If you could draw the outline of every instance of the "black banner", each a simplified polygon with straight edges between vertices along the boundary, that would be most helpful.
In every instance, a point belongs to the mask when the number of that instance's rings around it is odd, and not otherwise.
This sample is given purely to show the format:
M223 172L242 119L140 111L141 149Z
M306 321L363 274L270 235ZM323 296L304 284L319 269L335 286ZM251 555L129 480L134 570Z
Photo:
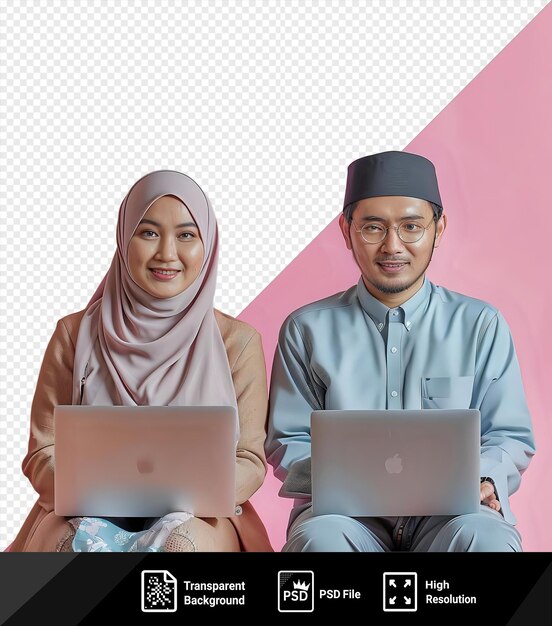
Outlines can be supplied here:
M329 618L374 620L376 624L413 622L422 618L426 624L454 618L485 620L490 624L552 625L552 553L492 554L488 553L442 554L383 553L379 554L220 554L179 553L83 554L39 554L1 553L0 558L0 623L11 625L35 623L38 619L61 624L93 624L122 614L129 623L182 622L184 618L249 617L261 620L285 618L296 612L304 618L310 615L319 620Z

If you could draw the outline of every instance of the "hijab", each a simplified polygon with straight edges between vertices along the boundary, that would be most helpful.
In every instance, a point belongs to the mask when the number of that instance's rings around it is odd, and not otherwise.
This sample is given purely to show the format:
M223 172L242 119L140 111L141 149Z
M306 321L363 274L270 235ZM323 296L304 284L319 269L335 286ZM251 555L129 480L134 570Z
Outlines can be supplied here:
M87 306L79 328L75 351L72 404L177 406L214 405L236 406L236 397L225 347L214 315L213 302L215 292L218 255L218 228L211 204L201 188L189 177L177 171L161 170L148 173L133 185L120 206L117 228L117 248L109 269ZM181 293L168 298L156 298L141 288L130 276L127 254L129 243L138 225L151 205L163 195L174 195L184 203L196 222L204 247L204 258L200 273L193 283Z

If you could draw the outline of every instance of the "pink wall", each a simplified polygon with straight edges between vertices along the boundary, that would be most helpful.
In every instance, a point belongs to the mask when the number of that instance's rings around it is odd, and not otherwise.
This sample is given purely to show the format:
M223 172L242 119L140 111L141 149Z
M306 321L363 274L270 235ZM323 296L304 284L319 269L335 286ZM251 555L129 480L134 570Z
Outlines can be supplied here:
M488 301L499 308L510 325L521 365L529 406L532 413L538 451L512 502L526 551L552 551L552 537L548 531L552 514L552 501L549 497L552 481L552 426L546 400L547 387L552 381L552 333L548 329L548 315L552 313L551 280L549 272L552 243L552 205L548 194L552 172L552 5L547 6L405 149L427 156L436 164L443 203L450 222L442 245L435 253L428 277L439 285ZM360 275L345 248L335 219L240 315L263 334L268 372L270 370L279 328L287 314L303 304L350 287ZM266 482L252 500L267 526L275 549L280 549L285 539L285 527L291 503L276 496L280 485L270 470ZM343 155L343 183L348 163L362 154ZM431 97L431 84L425 93L418 97ZM342 201L336 189L336 207Z

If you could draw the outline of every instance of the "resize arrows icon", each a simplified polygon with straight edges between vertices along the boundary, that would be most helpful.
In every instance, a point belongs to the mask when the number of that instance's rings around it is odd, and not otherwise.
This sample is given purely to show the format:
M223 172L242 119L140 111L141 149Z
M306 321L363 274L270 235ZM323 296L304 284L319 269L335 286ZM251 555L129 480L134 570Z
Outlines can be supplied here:
M398 612L404 611L409 612L416 612L418 599L417 594L418 585L417 580L418 573L409 571L398 571L394 572L383 572L383 611Z

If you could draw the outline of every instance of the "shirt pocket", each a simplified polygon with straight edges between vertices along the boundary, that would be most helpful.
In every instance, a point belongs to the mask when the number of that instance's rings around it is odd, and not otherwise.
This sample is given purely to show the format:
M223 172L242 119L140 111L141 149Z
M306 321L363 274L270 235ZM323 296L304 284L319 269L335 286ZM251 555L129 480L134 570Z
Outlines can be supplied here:
M421 387L422 409L466 409L470 407L473 389L474 376L453 376L451 377L423 377L421 383Z

